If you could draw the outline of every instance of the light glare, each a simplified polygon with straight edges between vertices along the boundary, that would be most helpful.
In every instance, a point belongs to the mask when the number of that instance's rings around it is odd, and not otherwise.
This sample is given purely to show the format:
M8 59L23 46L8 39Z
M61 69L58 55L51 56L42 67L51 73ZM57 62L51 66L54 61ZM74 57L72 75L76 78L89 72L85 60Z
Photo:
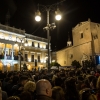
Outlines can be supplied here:
M37 22L41 21L41 17L40 16L36 16L35 19Z
M28 46L28 44L26 43L23 45Z
M55 16L56 20L59 20L57 21L61 20L61 15L57 15Z

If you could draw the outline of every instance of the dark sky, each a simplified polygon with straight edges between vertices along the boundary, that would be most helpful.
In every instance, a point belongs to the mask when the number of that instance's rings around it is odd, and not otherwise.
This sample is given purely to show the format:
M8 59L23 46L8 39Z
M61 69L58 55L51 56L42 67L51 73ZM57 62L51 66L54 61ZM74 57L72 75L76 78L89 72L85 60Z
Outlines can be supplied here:
M72 28L76 26L79 22L86 21L87 21L89 17L91 20L91 21L95 22L100 23L100 0L67 0L62 3L58 5L59 8L62 13L62 20L58 22L54 19L54 10L52 11L50 11L50 23L51 23L55 22L57 27L52 31L50 31L51 39L52 50L58 50L64 48L67 44L68 36L68 32L72 41ZM13 26L17 28L24 29L25 29L28 34L32 34L38 36L46 38L47 34L46 35L46 31L43 31L43 27L47 26L46 25L46 11L44 12L40 6L40 9L42 14L42 18L41 22L38 22L38 23L34 20L35 12L37 9L37 5L38 3L44 5L50 5L54 3L56 3L61 1L63 0L0 0L0 20L1 24L5 24L6 19L6 15L8 10L9 9L11 17L9 23L10 21L10 26Z

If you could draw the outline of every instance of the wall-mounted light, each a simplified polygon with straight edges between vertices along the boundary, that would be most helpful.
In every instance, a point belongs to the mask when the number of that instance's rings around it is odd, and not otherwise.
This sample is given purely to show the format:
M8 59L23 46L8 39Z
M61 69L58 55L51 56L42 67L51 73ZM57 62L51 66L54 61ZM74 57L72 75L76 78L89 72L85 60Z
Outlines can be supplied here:
M14 45L15 46L17 47L18 45L17 40Z
M24 45L27 46L28 46L28 41L26 40Z
M31 62L31 59L28 59L29 62Z

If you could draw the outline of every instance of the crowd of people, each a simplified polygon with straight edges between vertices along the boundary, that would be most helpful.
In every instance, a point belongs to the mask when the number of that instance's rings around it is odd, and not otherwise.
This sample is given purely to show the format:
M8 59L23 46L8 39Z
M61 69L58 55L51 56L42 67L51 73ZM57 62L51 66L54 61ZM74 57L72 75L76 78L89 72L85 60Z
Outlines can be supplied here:
M100 100L100 72L96 70L84 69L76 69L74 70L53 70L49 71L45 70L37 71L18 71L4 72L0 71L0 100Z

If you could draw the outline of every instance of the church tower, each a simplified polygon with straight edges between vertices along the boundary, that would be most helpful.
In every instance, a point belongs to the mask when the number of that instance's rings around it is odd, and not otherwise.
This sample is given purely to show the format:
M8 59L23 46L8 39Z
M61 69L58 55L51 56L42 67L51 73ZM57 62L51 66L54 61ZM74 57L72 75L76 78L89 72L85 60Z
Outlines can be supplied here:
M72 41L70 39L69 33L68 31L68 36L67 47L68 47L72 46Z

